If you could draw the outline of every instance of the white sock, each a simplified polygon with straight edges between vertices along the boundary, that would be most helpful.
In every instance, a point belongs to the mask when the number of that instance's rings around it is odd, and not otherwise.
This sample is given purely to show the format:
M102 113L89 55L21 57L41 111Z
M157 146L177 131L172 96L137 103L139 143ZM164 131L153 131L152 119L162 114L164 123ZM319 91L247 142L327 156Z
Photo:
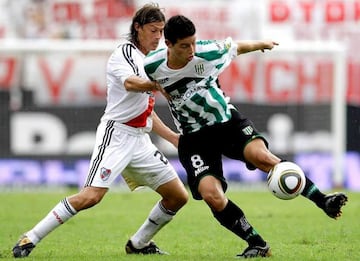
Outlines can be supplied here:
M69 219L74 216L77 212L70 204L66 198L60 202L48 213L46 217L45 217L32 229L25 234L31 241L35 245L42 239L52 231L60 225L64 223Z
M161 203L162 202L158 202L153 208L150 213L147 219L138 230L131 238L132 243L134 247L140 249L148 245L150 241L161 228L169 222L170 222L173 217L176 213L172 211L165 209Z

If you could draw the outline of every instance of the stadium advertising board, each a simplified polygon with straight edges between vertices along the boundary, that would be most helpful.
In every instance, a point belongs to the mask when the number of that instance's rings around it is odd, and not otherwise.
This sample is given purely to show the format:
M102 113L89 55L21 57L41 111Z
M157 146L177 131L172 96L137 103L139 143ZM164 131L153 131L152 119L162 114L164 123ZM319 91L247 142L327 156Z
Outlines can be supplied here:
M5 188L39 186L49 185L54 186L64 186L79 187L83 186L89 167L89 159L83 159L61 160L57 159L47 160L40 160L28 159L24 160L16 159L0 159L0 186L4 191ZM310 155L300 155L294 160L300 164L307 175L323 190L330 190L334 188L332 177L332 161L330 155L317 154L315 153ZM266 175L259 170L251 171L247 170L244 164L226 158L223 165L224 177L231 183L241 182L240 184L249 188L252 186L265 181ZM352 191L360 191L360 182L358 178L358 174L360 170L360 161L359 154L353 153L348 153L345 160L346 166L344 173L344 187ZM170 161L183 182L187 183L185 171L177 159L171 159ZM121 177L115 182L114 186L125 185L124 181Z
M90 155L95 137L95 130L103 110L103 106L81 107L62 106L37 108L30 105L25 110L17 111L1 110L1 118L8 122L2 129L2 137L11 137L0 139L1 145L0 176L0 185L12 186L41 185L47 184L54 185L81 186L87 173ZM288 159L292 159L300 164L306 173L324 189L329 189L334 186L332 178L333 166L331 151L332 141L331 135L328 130L329 117L320 118L311 116L316 113L323 115L323 111L328 111L328 105L319 106L315 105L308 107L263 105L237 104L241 111L253 119L257 126L270 141L270 148L276 153ZM265 180L266 175L258 171L253 172L247 170L244 164L226 159L223 166L225 175L229 181L245 183ZM360 182L357 176L360 169L360 154L349 151L345 157L344 181L347 188L354 190L360 190ZM177 158L176 152L171 145L154 136L154 141L160 148L172 161L183 181L186 182L186 175ZM167 106L163 105L156 108L159 115L171 126L171 120ZM360 109L355 113L359 115ZM123 184L121 179L117 182ZM353 141L349 145L354 146Z

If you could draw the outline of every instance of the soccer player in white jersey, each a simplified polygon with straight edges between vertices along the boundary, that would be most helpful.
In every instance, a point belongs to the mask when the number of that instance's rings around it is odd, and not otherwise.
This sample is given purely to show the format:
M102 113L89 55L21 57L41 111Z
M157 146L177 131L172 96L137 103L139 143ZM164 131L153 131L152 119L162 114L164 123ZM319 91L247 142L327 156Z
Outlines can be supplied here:
M145 74L143 63L145 55L151 50L156 49L162 36L165 20L164 14L156 4L148 4L138 10L133 19L128 40L118 46L109 59L107 69L107 105L103 116L97 129L96 142L91 160L89 172L84 188L77 194L67 197L59 202L40 222L22 236L13 248L13 257L23 257L28 256L35 246L49 233L82 210L92 207L101 201L114 180L121 174L131 190L141 186L148 186L162 196L161 200L155 204L148 217L136 233L130 238L125 247L126 254L165 254L151 240L156 233L173 218L176 213L188 200L188 193L175 171L166 158L154 145L147 134L151 129L160 136L177 146L179 135L166 126L158 117L153 110L154 101L153 92L159 87L157 83L150 81Z
M196 28L190 19L178 14L168 20L164 29L165 42L168 47L150 53L145 59L145 70L151 79L157 81L163 88L169 101L169 106L176 125L181 134L178 147L179 158L187 173L189 186L194 199L205 201L210 208L214 216L222 225L247 242L249 246L237 257L265 257L271 255L270 247L247 220L242 210L225 195L227 184L222 171L222 156L244 161L249 169L258 168L266 173L282 160L268 150L268 143L255 128L252 122L239 113L219 86L218 76L231 62L234 58L241 54L259 50L272 50L278 43L271 41L240 41L236 42L230 38L220 41L196 41ZM336 219L341 215L341 208L347 200L346 194L338 193L324 195L308 178L302 195L313 201L329 216Z

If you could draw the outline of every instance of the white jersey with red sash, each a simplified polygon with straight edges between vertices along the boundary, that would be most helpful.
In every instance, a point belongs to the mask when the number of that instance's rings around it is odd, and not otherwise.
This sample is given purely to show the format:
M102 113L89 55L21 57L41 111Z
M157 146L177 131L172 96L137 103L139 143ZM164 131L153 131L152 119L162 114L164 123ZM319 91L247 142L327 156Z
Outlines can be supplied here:
M143 78L148 79L143 66L144 54L134 45L130 42L126 41L120 44L116 50L112 54L109 59L107 67L107 105L102 120L113 120L116 122L125 124L134 127L146 127L151 129L152 121L148 117L152 112L154 104L154 96L152 92L130 92L125 89L124 84L125 80L130 76L135 75Z
M133 190L140 186L147 186L155 190L161 185L175 179L177 175L174 169L165 157L152 142L147 132L152 129L152 118L150 115L153 109L154 103L154 97L152 92L130 92L125 89L124 83L127 78L134 75L148 79L145 73L143 65L144 55L131 43L127 41L118 46L109 59L107 69L107 104L105 112L97 129L96 140L90 164L89 172L84 186L106 187L109 188L116 178L121 174L131 190Z

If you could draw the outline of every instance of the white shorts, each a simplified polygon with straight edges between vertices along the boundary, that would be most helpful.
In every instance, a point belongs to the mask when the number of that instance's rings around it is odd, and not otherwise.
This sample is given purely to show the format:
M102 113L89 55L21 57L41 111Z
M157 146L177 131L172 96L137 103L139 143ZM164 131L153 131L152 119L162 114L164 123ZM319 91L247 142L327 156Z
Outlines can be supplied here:
M109 188L113 181L121 174L131 190L133 190L140 186L148 186L155 191L159 186L177 178L177 174L167 159L157 148L152 142L148 134L141 128L134 128L111 120L109 121L101 121L97 129L96 141L91 159L89 172L84 186L102 187Z

